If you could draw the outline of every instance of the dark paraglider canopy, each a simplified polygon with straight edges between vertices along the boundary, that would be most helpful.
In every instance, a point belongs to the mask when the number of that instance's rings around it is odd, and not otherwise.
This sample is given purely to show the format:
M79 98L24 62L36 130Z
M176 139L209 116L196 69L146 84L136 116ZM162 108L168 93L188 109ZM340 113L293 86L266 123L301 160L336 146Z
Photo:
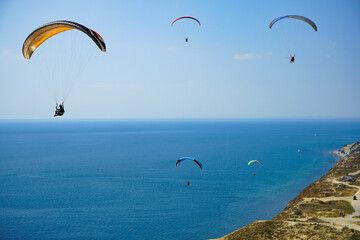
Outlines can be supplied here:
M176 163L176 167L178 167L181 162L185 160L189 160L195 162L201 169L203 168L201 163L195 159L190 157L183 157L179 159Z

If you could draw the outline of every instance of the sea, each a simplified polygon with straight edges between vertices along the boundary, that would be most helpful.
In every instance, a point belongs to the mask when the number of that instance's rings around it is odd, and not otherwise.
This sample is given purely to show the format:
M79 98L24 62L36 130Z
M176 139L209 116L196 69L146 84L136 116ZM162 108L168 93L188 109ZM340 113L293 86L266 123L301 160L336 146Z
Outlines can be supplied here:
M215 120L68 120L59 118L50 120L0 120L0 239L136 239L198 240L222 237L256 220L268 220L280 213L292 199L311 183L322 176L340 159L330 152L339 149L344 145L360 140L360 120L314 119L281 120L277 119ZM182 161L177 168L176 163L180 157L192 157L202 163L202 169L191 160ZM259 160L263 165L256 162L248 165L250 160Z

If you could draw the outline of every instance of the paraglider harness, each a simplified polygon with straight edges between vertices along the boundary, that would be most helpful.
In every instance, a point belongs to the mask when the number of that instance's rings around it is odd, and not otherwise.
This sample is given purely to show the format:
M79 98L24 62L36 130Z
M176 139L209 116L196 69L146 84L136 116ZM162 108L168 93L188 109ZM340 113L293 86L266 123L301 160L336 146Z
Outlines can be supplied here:
M64 107L64 102L61 102L63 103L59 105L59 106L58 108L58 103L56 103L56 108L54 117L58 116L62 116L65 112Z
M290 63L294 63L295 61L295 55L293 56L290 55Z

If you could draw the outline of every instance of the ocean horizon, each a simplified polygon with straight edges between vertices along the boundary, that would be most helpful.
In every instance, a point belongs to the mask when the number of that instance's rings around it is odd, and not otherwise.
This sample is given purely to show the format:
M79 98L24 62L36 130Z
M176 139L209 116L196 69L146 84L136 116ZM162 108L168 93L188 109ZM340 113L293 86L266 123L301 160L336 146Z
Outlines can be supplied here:
M0 120L0 239L149 239L207 239L221 237L256 220L272 218L283 210L289 202L308 185L326 173L339 159L330 152L360 139L360 119L318 119L191 119L71 120L67 119L45 120ZM180 157L192 157L201 162L203 170L191 161L184 161L177 168L175 164ZM250 160L260 160L264 165L255 164L247 165Z

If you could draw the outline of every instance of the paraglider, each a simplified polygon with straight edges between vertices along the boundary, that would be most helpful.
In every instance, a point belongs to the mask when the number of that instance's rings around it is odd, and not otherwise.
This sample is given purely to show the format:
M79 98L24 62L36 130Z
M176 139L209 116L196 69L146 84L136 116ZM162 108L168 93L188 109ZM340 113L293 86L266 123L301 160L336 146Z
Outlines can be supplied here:
M258 163L262 166L264 165L259 161L257 160L252 160L248 162L248 166L250 166L250 164L257 162ZM255 171L253 175L256 176Z
M193 17L187 16L182 16L184 17L180 17L176 19L171 23L171 27L173 27L174 23L180 20L184 19L188 19L192 20L196 22L200 25L201 25L200 21ZM188 42L189 38L187 37L185 37L185 42Z
M189 157L183 157L179 159L176 163L176 167L179 167L179 165L182 161L187 160L189 160L195 162L200 168L201 170L202 168L202 164L200 162L193 158ZM190 181L187 181L186 185L188 186L190 185Z
M275 24L286 19L293 19L302 21L312 27L312 28L315 32L317 31L317 27L315 23L311 20L310 19L303 16L295 15L287 15L279 17L278 17L272 20L269 25L269 28L272 29ZM299 30L294 26L295 29L291 29L292 27L291 25L286 27L287 28L282 30L286 31L281 34L282 35L286 36L285 46L287 44L289 49L290 48L289 44L290 45L292 45L293 40L294 40L299 37L300 37L301 33L296 31ZM294 63L295 61L295 54L291 54L290 51L288 48L290 54L290 63ZM296 34L296 37L291 37L292 33ZM296 39L299 40L301 43L301 39Z
M290 55L290 63L294 63L295 59L295 55L293 56Z
M59 105L59 108L57 102L56 104L54 117L58 116L62 116L65 112L64 107L64 101L63 103Z
M43 71L41 75L48 84L49 89L53 94L54 99L56 103L56 109L54 117L65 115L64 102L69 94L74 84L74 81L80 76L80 70L83 70L90 57L86 58L86 56L76 56L77 52L81 47L85 48L84 52L87 53L92 49L86 49L87 45L76 44L78 39L73 39L66 34L64 40L56 36L60 33L75 29L87 35L96 45L102 52L106 52L106 46L102 37L96 32L78 23L69 21L62 20L48 23L39 27L29 34L23 44L22 53L25 59L31 59L33 55L42 44L47 45L40 50L40 54L34 59L38 59L39 63L38 70ZM61 103L58 108L58 91L62 91L62 99L59 99ZM64 42L67 42L70 46L64 47ZM36 61L32 60L33 67ZM47 49L49 45L52 49ZM49 39L53 39L48 43ZM59 44L54 46L53 44ZM64 34L59 35L64 36Z

